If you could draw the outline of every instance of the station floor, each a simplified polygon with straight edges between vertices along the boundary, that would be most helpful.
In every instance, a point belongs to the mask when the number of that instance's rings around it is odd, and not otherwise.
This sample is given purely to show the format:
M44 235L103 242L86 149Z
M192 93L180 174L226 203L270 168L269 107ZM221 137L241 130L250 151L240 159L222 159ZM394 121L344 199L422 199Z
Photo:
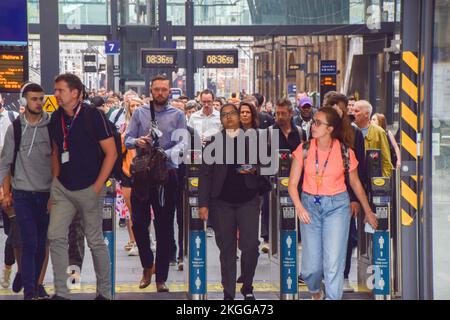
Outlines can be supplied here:
M139 289L138 284L142 274L142 270L138 256L129 256L123 247L128 241L128 234L126 229L117 227L116 232L117 236L116 251L116 300L162 300L169 299L184 300L188 299L187 276L185 271L179 271L177 266L170 266L168 282L166 283L170 289L170 293L157 293L153 276L151 285L145 289ZM268 255L261 252L254 280L254 291L256 299L271 300L280 300L279 287L274 281L276 270ZM223 300L222 287L220 283L220 274L219 253L213 237L207 239L207 264L208 292L206 297L210 300ZM81 288L72 290L72 300L89 300L95 298L96 283L91 254L86 244L85 256L81 278ZM350 276L350 281L355 289L355 293L344 293L343 299L370 299L368 293L358 289L356 282L356 258L354 254ZM19 300L24 298L22 293L14 294L10 288L6 289L0 288L0 300ZM53 272L50 260L44 283L49 294L53 294ZM3 250L6 237L1 228L0 233L0 257L3 264ZM299 299L311 299L306 286L300 286ZM236 299L243 299L239 291L241 285L237 284ZM15 273L16 266L13 267L11 283ZM240 268L238 259L237 264L238 276ZM298 254L301 260L301 247ZM241 255L238 250L237 256Z

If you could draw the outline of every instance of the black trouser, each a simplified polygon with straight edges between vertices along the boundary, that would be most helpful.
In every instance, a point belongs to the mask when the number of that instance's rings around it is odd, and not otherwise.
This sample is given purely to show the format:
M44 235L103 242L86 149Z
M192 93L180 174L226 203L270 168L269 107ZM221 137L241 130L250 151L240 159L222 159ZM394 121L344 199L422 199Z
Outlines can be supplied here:
M240 204L233 204L216 199L212 200L210 208L210 219L215 232L216 243L220 251L220 256L222 283L225 292L233 297L235 296L236 284L236 261L237 239L237 231L239 228L239 248L242 252L241 257L241 268L243 283L243 291L248 292L253 289L252 285L259 255L259 248L258 225L260 212L260 198L259 195L250 201Z
M270 191L262 196L262 201L261 216L261 236L264 240L265 242L269 242L269 224L270 206L269 199L270 195Z
M353 248L357 246L357 234L355 218L353 216L350 221L350 225L348 241L346 260L344 272L344 279L348 279L349 274L351 266L351 260Z
M145 201L138 200L132 187L131 199L133 211L132 217L133 229L139 251L140 260L143 268L151 268L154 263L154 255L150 247L150 240L149 227L151 222L150 205L153 209L155 217L155 229L157 245L156 254L156 282L165 282L167 279L172 246L173 244L173 231L175 207L176 203L177 181L176 170L169 170L169 181L165 186L161 187L149 186L149 199ZM164 204L161 206L162 200Z
M10 242L6 241L5 240L4 259L4 264L7 266L12 266L15 262L14 251L12 246ZM10 221L6 213L2 210L1 209L2 214L4 230L5 235L9 236L10 226Z
M184 205L183 192L184 194L186 168L185 164L180 164L177 174L178 178L177 199L176 198L177 203L176 208L176 216L178 228L178 259L181 260L183 259L183 243L184 227L183 223L184 217Z

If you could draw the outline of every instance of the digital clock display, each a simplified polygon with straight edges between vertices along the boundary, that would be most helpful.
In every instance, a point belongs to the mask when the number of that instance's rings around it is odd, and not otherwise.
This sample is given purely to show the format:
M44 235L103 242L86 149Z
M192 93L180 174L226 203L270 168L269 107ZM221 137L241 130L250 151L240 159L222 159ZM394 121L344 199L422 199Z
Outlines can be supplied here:
M176 67L177 61L177 51L148 50L142 50L142 67L145 68L170 67L168 68Z
M203 68L238 68L238 50L233 50L227 51L221 50L223 51L203 51Z
M0 50L0 92L19 92L23 83L27 81L27 67L28 69L27 54L24 52L17 52L4 50Z

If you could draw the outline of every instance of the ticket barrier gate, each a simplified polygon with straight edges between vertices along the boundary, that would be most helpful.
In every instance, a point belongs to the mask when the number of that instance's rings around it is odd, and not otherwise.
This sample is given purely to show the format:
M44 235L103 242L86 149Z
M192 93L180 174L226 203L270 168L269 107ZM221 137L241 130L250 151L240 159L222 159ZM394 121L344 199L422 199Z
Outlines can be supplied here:
M391 254L390 219L391 187L390 178L382 177L373 177L371 181L371 199L372 211L376 214L378 221L378 226L373 235L373 257L374 279L374 286L373 293L376 300L391 300L391 290L392 286L391 279Z
M271 251L270 256L272 268L271 267L272 282L278 280L281 300L298 300L298 278L297 237L297 222L295 208L291 199L288 193L288 187L291 162L291 155L290 150L283 149L278 151L279 167L278 173L275 178L275 187L272 193L271 199L270 228L270 235ZM276 274L276 267L278 267L278 274Z
M206 300L207 296L206 251L207 253L206 239L205 222L199 218L198 196L199 176L200 165L202 160L202 150L188 150L185 160L187 176L186 179L186 192L184 193L185 213L185 233L184 242L189 250L185 250L187 257L188 291L188 295L191 300Z
M392 222L396 217L391 208L392 198L392 193L391 178L381 177L382 168L381 163L381 151L378 149L366 150L366 171L368 175L368 182L365 186L368 193L368 198L372 211L376 214L378 221L378 228L371 233L366 231L366 227L364 223L363 214L358 220L358 282L360 288L366 288L367 291L372 293L375 299L391 299L391 292L394 292L393 280L395 271L392 264L394 255L392 254L393 242L392 231L395 236L396 232L392 228Z
M116 187L116 183L114 179L109 179L106 183L106 193L103 204L103 218L102 227L104 240L108 248L109 255L110 259L111 281L111 296L113 300L115 297L115 260L116 240L115 227L116 223L115 214Z

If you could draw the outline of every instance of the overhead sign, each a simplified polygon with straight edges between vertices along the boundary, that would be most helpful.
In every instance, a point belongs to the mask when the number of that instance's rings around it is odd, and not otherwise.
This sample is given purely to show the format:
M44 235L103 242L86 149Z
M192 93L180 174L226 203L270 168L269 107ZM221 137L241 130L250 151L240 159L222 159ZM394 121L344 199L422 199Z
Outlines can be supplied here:
M88 54L84 55L84 62L96 62L97 56L92 54Z
M9 49L6 47L0 46L0 92L20 92L22 84L26 82L28 78L28 56L27 52L23 51L17 51Z
M305 64L290 64L289 67L289 71L291 71L304 70L305 68Z
M202 68L238 68L238 50L202 50L203 55L203 59Z
M335 75L337 72L337 65L336 60L322 60L320 63L320 71L321 75Z
M52 113L58 109L59 107L56 100L55 96L51 95L52 96L46 96L45 99L43 107L43 110L48 113Z
M336 60L321 60L320 63L320 104L323 105L323 99L326 93L332 91L337 91L337 83L336 85L337 77L336 78L337 70L337 65Z
M117 39L116 41L105 41L105 54L108 55L112 55L119 54L120 52L120 43Z
M96 73L97 71L97 67L94 65L85 65L84 68L84 72L89 73Z
M176 68L177 64L177 50L171 49L141 49L141 64L142 68Z

